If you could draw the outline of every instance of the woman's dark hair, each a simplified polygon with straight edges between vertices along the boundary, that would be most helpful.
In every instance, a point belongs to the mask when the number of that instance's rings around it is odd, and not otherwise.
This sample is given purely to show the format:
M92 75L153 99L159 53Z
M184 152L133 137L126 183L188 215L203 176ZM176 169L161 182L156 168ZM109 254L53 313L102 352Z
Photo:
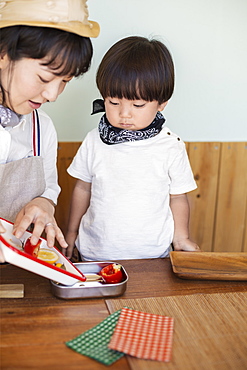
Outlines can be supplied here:
M62 68L58 75L69 75L77 77L87 71L90 66L93 52L90 38L82 37L76 34L57 29L42 27L18 26L13 26L0 29L0 53L7 53L11 61L17 61L23 58L41 59L45 57L49 58L48 62L45 64L51 66L54 70Z
M42 27L21 26L2 27L0 30L0 55L7 54L11 62L17 61L23 58L40 59L47 57L47 62L43 64L46 65L53 70L56 75L67 76L67 75L77 77L87 72L90 66L93 53L92 44L90 38L80 36L76 34L57 29Z
M155 39L149 40L147 38L136 36L131 36L123 39L114 44L107 52L104 56L97 71L96 82L99 90L103 98L110 97L125 98L130 100L141 99L148 101L156 100L161 104L169 100L173 94L174 86L174 67L171 54L163 43Z

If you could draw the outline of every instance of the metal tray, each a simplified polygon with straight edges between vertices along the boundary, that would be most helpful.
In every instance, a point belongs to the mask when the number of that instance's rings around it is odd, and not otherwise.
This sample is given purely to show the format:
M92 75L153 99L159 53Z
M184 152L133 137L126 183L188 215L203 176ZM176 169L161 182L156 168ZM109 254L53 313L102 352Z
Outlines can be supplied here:
M51 288L53 295L59 298L66 299L96 298L102 297L106 297L117 296L121 295L125 292L128 280L128 276L126 271L122 265L123 278L124 276L122 283L112 284L108 284L97 281L89 282L86 281L84 282L79 281L73 285L69 286L63 285L51 280ZM105 261L101 262L90 262L74 263L75 267L79 270L86 276L92 274L96 274L104 267L112 263L117 263L110 261Z

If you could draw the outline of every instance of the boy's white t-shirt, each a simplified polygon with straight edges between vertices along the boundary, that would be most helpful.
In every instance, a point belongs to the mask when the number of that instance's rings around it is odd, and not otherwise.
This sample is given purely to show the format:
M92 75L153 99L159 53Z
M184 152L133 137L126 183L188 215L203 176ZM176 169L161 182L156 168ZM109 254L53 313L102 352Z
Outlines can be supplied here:
M110 260L150 258L164 257L168 255L169 248L173 238L174 228L173 217L169 205L169 194L182 194L194 190L196 186L187 155L184 142L176 135L171 132L167 127L163 127L160 133L154 137L148 139L112 145L108 145L102 142L97 128L89 132L68 169L68 173L72 176L92 184L90 205L80 224L76 245L84 260Z

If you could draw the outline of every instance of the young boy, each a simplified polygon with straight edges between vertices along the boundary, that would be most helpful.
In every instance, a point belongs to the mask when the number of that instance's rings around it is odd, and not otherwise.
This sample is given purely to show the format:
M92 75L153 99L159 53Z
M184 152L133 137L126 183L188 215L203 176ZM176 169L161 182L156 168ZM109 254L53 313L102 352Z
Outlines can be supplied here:
M189 221L189 208L186 193L196 187L184 144L180 138L164 125L165 119L161 113L172 95L174 87L174 68L171 56L164 44L156 40L151 40L141 37L128 37L121 40L111 47L102 60L97 73L97 85L104 100L102 105L98 99L93 106L97 108L100 104L105 113L101 119L98 128L91 131L86 137L68 170L69 174L78 179L72 197L70 216L66 240L69 246L65 253L70 259L75 244L83 260L113 260L167 257L172 243L175 250L199 250L198 246L189 239L188 225Z

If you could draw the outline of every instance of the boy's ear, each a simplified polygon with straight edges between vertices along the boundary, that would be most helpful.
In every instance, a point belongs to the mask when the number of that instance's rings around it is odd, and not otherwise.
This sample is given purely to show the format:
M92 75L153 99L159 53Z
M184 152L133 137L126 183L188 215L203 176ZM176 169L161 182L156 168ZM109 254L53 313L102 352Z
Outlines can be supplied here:
M168 102L168 101L164 102L163 103L159 105L158 110L159 111L163 111Z

